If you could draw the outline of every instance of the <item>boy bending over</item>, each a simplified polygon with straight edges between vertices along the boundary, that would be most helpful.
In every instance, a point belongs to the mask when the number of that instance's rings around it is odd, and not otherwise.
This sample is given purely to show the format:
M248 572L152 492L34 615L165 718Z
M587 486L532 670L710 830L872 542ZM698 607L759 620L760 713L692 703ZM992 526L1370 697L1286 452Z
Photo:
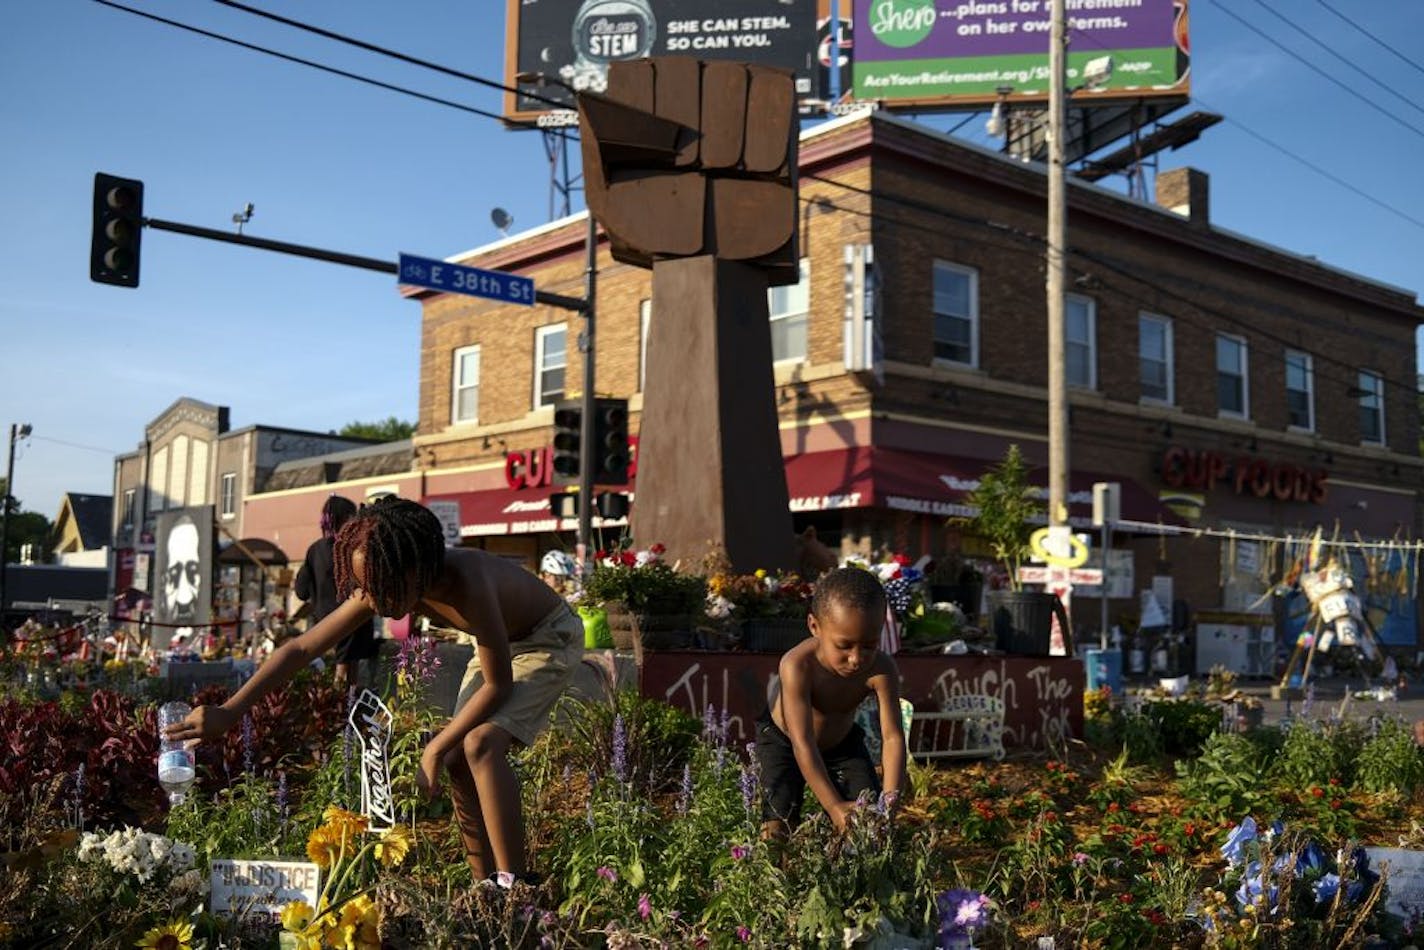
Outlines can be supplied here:
M894 807L905 783L906 746L900 719L899 674L893 659L878 649L886 612L886 595L880 582L869 570L846 568L829 572L817 583L807 623L812 636L786 652L779 663L779 686L757 724L757 750L763 787L763 834L783 838L798 819L806 784L838 827L844 829L859 794L876 788L875 769L854 716L858 705L872 692L877 699L882 737L882 790L887 806Z
M177 739L216 738L232 728L264 693L283 683L377 613L394 619L418 611L440 624L473 635L477 648L457 698L454 716L424 749L417 777L418 787L430 798L439 793L442 765L448 772L455 815L476 881L492 877L506 885L527 870L518 779L506 755L515 741L528 745L546 724L553 705L569 683L583 650L583 624L561 597L523 567L477 549L445 548L441 524L431 511L411 501L387 497L364 508L339 531L334 546L337 584L343 603L304 634L281 646L232 697L220 706L200 706L167 733Z

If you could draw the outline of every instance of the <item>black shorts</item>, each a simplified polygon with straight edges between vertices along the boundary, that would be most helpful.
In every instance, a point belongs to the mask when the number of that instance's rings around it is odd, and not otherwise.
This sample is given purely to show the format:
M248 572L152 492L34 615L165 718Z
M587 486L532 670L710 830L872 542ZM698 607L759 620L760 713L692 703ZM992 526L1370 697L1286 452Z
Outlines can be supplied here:
M371 658L377 654L373 624L364 624L359 628L340 642L335 649L335 659L338 664L345 664Z
M792 742L773 721L769 709L757 720L757 739L756 752L759 763L762 788L762 821L782 820L793 825L798 821L806 783L795 758ZM853 725L847 735L834 747L821 752L828 773L839 794L846 800L855 800L864 791L874 791L878 786L875 767L864 741L864 734L859 725Z

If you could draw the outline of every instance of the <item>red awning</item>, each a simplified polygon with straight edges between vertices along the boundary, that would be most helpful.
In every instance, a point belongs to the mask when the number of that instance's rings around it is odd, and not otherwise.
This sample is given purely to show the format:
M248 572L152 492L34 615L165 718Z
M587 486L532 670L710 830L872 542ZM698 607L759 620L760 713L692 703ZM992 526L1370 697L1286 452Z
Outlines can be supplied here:
M800 455L787 459L786 474L793 512L824 511L861 507L880 507L946 517L975 515L976 511L964 499L978 484L980 476L993 462L897 449L863 446ZM1095 482L1114 481L1121 485L1121 516L1126 520L1182 525L1182 520L1136 482L1116 476L1081 471L1071 473L1069 489L1070 523L1080 528L1091 525L1092 487ZM1047 470L1032 469L1029 480L1047 497Z
M971 516L977 512L963 500L978 484L979 477L994 462L891 448L862 446L808 453L786 458L785 468L792 513L878 507L944 517ZM554 518L547 497L556 489L502 489L427 496L424 501L456 501L460 508L461 537L516 535L577 529L577 518ZM1073 472L1070 478L1070 524L1084 528L1091 524L1092 484L1103 480L1121 483L1121 516L1126 520L1180 525L1184 522L1135 481L1093 472ZM1032 469L1030 479L1047 499L1047 471ZM594 527L613 527L627 524L627 519L605 520L594 514Z
M426 496L422 501L456 501L460 507L461 537L528 534L566 530L577 530L577 518L556 518L551 511L548 498L555 488L532 488L518 489L505 488L453 494ZM594 527L613 527L627 524L627 519L603 519L595 513L592 522Z

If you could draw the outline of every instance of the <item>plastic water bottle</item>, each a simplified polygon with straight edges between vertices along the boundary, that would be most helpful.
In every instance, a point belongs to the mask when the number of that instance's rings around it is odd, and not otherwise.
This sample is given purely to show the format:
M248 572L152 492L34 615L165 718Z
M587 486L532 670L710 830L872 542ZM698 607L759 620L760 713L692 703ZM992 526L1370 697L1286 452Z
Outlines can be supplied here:
M195 780L195 758L191 749L186 748L183 741L167 739L163 733L167 726L183 721L191 712L191 707L183 702L175 701L164 704L159 710L157 718L160 742L157 770L159 783L168 794L171 805L178 805L183 801L185 794Z

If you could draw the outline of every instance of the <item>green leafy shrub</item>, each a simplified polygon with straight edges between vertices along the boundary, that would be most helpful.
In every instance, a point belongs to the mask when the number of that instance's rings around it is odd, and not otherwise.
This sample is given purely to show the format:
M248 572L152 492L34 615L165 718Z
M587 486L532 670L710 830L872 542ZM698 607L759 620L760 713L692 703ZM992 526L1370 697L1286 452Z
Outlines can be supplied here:
M1332 779L1347 781L1353 771L1354 749L1348 749L1340 739L1341 734L1355 736L1355 731L1344 724L1298 720L1283 730L1283 741L1271 772L1282 784L1298 789L1325 785Z
M1415 743L1412 727L1400 719L1389 718L1378 721L1376 733L1360 748L1356 763L1356 783L1367 792L1397 791L1407 798L1424 782L1424 759Z
M1142 712L1155 726L1161 738L1163 752L1170 756L1192 756L1202 749L1207 740L1220 729L1222 720L1221 705L1192 699L1181 699L1169 701L1148 703Z
M670 790L678 785L702 727L701 721L668 704L644 697L634 689L622 689L614 692L609 702L562 701L556 715L568 724L566 738L550 735L550 741L568 743L563 752L567 764L578 771L604 773L614 759L615 727L621 718L628 784L655 792Z
M1198 814L1214 820L1219 820L1253 812L1270 812L1273 804L1268 792L1267 769L1257 748L1246 738L1238 734L1216 732L1207 739L1199 757L1191 761L1178 760L1175 765L1182 793L1192 804Z

